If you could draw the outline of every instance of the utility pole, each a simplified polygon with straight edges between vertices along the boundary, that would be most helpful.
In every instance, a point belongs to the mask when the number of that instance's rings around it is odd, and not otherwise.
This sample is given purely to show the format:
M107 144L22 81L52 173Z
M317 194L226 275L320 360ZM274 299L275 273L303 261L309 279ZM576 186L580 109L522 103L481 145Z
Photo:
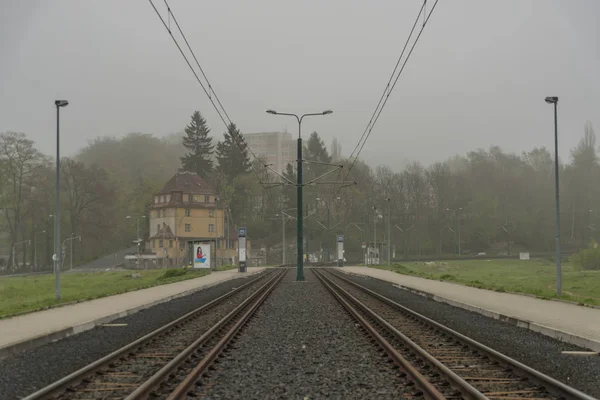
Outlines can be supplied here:
M285 217L283 213L281 214L282 224L282 265L286 265L286 236L285 221Z
M387 236L388 234L387 243L387 265L389 266L391 263L391 232L390 227L391 215L390 208L391 210L390 203L391 199L387 197L388 207L388 213Z
M308 264L309 260L309 237L308 224L306 227L306 256L307 254L306 261ZM309 212L309 208L307 203L306 208L306 216L308 217Z
M215 272L217 270L218 260L218 202L219 198L215 196L215 248L215 264L214 268Z
M464 209L462 207L455 209L451 209L447 208L446 210L454 213L457 220L458 241L458 255L460 258L461 254L461 229L460 216L460 212Z
M297 142L297 276L296 281L304 281L303 266L303 248L302 244L303 240L303 221L302 192L303 188L302 171L303 160L302 159L302 148L301 127L302 119L307 116L329 115L333 112L330 110L326 110L320 113L314 113L304 114L299 117L298 115L289 113L279 113L273 110L267 110L267 113L275 115L279 115L292 116L296 118L298 123L299 131Z
M376 231L377 213L377 207L375 206L373 206L374 214L374 241L373 260L373 265L375 262L375 257L377 248L376 237Z

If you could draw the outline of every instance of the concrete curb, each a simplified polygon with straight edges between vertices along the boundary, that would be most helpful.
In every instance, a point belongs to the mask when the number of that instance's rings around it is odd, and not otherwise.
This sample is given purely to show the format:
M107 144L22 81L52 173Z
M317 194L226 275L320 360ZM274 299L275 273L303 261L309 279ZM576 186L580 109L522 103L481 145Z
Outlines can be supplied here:
M439 302L445 303L455 307L460 308L483 315L490 318L499 320L505 323L530 330L550 337L560 341L595 351L600 351L600 341L585 337L569 332L563 331L543 325L494 312L486 309L453 300L420 290L397 284L370 276L352 273L353 272L341 271L347 274L363 278L373 279L388 283L402 290Z
M212 283L204 285L179 293L156 300L151 302L100 318L56 331L32 337L0 347L0 359L17 353L35 348L45 344L57 341L70 336L75 335L94 328L95 327L135 313L142 310L147 309L159 304L164 303L177 298L187 296L199 291L204 290L228 281L236 279L241 279L266 272L264 270L254 272L250 271L239 277L235 276Z

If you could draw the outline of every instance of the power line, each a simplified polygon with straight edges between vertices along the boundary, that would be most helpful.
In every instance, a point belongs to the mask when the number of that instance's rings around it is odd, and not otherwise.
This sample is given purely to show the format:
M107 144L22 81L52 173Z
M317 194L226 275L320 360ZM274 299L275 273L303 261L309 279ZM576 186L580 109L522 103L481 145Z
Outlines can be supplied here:
M344 164L350 160L358 148L358 150L353 161L345 176L344 181L348 178L357 160L382 112L402 73L429 19L434 11L439 0L436 0L429 13L424 12L427 0L424 0L423 4L417 16L401 53L387 83L376 107L362 135L353 151ZM424 19L423 23L399 71L398 67L412 36L421 15L423 15ZM341 184L338 188L333 190L332 198L336 196L342 186ZM393 79L392 87L389 86ZM396 75L394 80L395 73Z
M242 136L238 137L229 133L229 128L234 125L204 71L201 66L173 12L167 1L168 0L164 0L169 18L172 17L178 29L203 76L206 81L206 86L201 80L197 73L194 69L188 58L179 44L173 33L156 7L152 0L149 0L150 3L177 47L198 82L219 116L225 126L227 131L230 135L242 153L246 150L251 154L254 159L259 160L263 167L280 177L285 178L281 174L271 168L258 157L247 144ZM260 184L264 187L259 174L252 162L251 167L257 178ZM213 94L219 106L219 108L215 102L211 93ZM208 91L206 87L208 85Z

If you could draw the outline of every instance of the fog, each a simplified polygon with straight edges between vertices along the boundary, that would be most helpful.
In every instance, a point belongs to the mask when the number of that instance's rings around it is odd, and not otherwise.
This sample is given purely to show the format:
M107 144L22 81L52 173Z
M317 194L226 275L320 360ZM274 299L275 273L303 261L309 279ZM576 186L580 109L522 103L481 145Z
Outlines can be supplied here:
M540 146L553 147L553 109L543 101L545 96L559 96L560 157L566 158L582 136L585 120L600 124L600 70L597 21L600 14L600 4L593 0L570 1L520 0L501 1L441 0L360 157L372 164L386 163L398 170L407 160L428 163L496 144L508 151L519 152ZM130 132L146 132L161 136L182 130L194 109L203 113L217 138L225 129L148 1L80 0L33 1L3 0L0 18L0 131L25 132L44 153L55 153L55 99L69 99L70 105L61 112L62 154L71 155L97 136L121 136ZM267 115L265 109L299 113L333 109L334 115L307 120L302 129L306 137L315 129L327 142L337 136L346 155L351 152L367 124L420 7L421 1L246 1L213 1L171 0L170 5L231 119L246 133L279 130L298 131L294 120ZM164 2L153 0L162 15L167 16Z

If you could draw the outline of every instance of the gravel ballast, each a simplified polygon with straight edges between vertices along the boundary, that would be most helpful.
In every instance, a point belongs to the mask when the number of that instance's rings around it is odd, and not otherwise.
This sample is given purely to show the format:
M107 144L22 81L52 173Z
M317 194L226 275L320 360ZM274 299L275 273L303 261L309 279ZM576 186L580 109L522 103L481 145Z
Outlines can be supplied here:
M389 298L410 309L436 321L531 367L566 384L600 399L600 357L578 357L561 355L562 350L585 350L526 329L517 327L476 313L431 300L396 287L390 283L375 279L346 274L344 276L376 292Z
M202 381L203 385L198 392L200 398L217 399L306 399L329 398L358 399L399 399L407 381L400 377L386 356L382 355L339 304L317 279L313 272L307 269L305 273L306 282L295 282L295 273L290 272L272 293L240 336L209 376Z
M228 281L202 290L188 296L182 297L145 309L110 323L117 324L128 324L124 326L105 327L100 326L88 331L14 355L0 360L0 400L19 399L71 373L195 309L249 281L264 275L264 273Z

